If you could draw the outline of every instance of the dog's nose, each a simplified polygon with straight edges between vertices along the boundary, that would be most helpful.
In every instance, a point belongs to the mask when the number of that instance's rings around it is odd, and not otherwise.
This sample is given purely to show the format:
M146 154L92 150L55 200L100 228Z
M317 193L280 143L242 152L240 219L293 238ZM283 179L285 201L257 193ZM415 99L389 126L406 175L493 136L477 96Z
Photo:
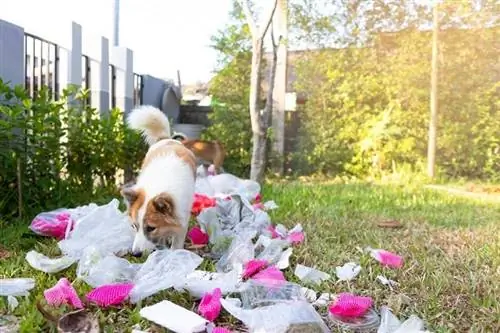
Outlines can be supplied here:
M135 257L141 257L142 256L142 252L138 251L139 252L134 252L131 254Z

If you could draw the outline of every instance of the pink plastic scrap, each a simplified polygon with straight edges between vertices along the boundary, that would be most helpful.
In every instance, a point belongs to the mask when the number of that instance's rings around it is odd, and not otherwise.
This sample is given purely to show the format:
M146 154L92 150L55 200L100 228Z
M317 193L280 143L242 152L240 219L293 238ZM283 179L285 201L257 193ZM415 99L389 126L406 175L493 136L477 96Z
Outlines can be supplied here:
M253 259L244 264L244 270L242 276L243 279L247 279L253 276L268 266L268 262L265 260Z
M44 291L44 296L46 300L49 305L59 306L63 304L68 304L76 308L82 308L84 307L82 302L78 296L75 290L69 281L65 278L61 278L53 287L48 289Z
M123 303L127 298L134 285L130 283L120 283L118 284L104 285L96 288L87 294L86 297L87 300L98 305L102 307L107 307L113 305L119 305Z
M216 327L210 332L213 333L232 333L232 331L226 328L222 327Z
M252 279L255 280L263 282L270 285L271 286L278 286L285 282L286 282L286 280L283 273L278 268L274 266L271 266L259 272L252 276Z
M390 268L401 268L403 265L403 258L400 256L394 253L385 250L379 249L371 249L370 251L370 255L376 260L381 263L381 264Z
M215 288L212 293L206 293L202 298L198 307L198 311L200 315L209 321L213 322L219 315L221 310L221 300L222 294L220 288Z
M275 239L276 238L285 239L290 243L293 245L297 245L301 243L305 240L305 236L303 230L302 232L300 225L298 225L300 228L297 228L297 226L291 230L287 232L283 225L282 228L285 230L279 231L277 230L276 226L271 226L267 227L267 231L271 234L271 238Z
M188 237L194 245L204 245L208 244L209 240L209 235L202 231L200 227L196 226L197 227L194 227L189 231L187 235Z
M338 295L336 300L329 308L329 312L334 315L342 317L354 317L354 318L363 316L371 307L373 305L373 301L371 297L358 296L348 293L342 293Z
M31 229L35 232L41 235L46 236L54 237L60 240L65 238L66 229L69 223L72 223L70 214L66 212L57 213L54 219L49 219L41 217L37 217L32 221L31 225Z

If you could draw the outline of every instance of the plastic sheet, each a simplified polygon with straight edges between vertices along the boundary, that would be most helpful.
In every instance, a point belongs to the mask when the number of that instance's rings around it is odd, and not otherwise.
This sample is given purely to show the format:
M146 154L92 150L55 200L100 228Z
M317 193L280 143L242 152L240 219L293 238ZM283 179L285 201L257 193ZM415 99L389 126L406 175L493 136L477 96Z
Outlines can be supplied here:
M320 284L322 281L330 279L331 276L328 274L318 270L317 269L298 264L296 267L294 274L302 281L306 283L311 283Z
M235 317L242 321L248 328L249 332L258 333L271 332L275 333L296 332L304 332L325 333L330 332L320 316L307 301L297 301L281 302L274 304L253 309L245 309L237 306L232 302L222 299L221 303L225 310Z
M361 271L361 266L353 262L349 262L341 266L337 266L336 269L336 274L339 280L342 281L350 281L354 279Z
M26 296L30 293L27 292L35 287L35 280L30 278L11 278L7 279L0 279L0 296Z
M174 286L178 290L187 290L192 297L199 299L206 293L218 288L221 290L222 296L237 291L241 283L242 268L238 267L227 273L218 273L199 271L195 271L191 274L189 274L183 282Z
M135 285L130 294L130 299L133 304L162 290L164 290L174 286L184 279L189 274L193 272L201 263L203 259L197 255L187 250L159 250L152 253L138 271L133 281Z
M255 255L254 246L250 237L245 236L238 236L234 237L228 250L220 259L216 264L216 270L219 272L228 272L232 270L236 267L241 266L245 263L254 258Z
M131 282L140 268L142 264L132 264L125 259L117 257L111 254L109 255L104 255L95 247L89 247L85 249L77 269L77 277L84 281L94 288L115 283Z
M268 283L264 281L249 280L241 288L240 292L242 304L242 308L247 309L251 309L283 302L298 301L307 301L303 294L300 285L288 282L282 284L278 286L269 287Z
M381 317L381 321L377 333L423 333L427 332L424 327L425 327L424 323L421 319L414 315L410 316L405 322L401 323L401 321L392 313L388 307L382 306L380 311Z
M102 253L109 254L123 254L129 251L133 242L135 233L129 221L127 216L118 209L119 204L118 200L114 199L109 203L96 208L76 221L76 226L69 236L58 244L63 253L74 258L78 259L83 255L83 251L89 246L96 246Z
M76 259L67 256L63 256L59 258L50 258L44 255L33 250L31 250L26 254L25 258L31 267L46 273L55 273L63 270L69 267L76 262Z

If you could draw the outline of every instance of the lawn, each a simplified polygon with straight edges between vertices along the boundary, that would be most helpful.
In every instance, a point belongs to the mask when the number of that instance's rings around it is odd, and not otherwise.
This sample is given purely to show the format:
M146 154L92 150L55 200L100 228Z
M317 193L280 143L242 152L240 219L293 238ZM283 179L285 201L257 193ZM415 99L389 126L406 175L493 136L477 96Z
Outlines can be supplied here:
M415 314L424 319L433 332L500 332L500 204L461 197L417 187L393 185L296 183L266 185L263 198L275 200L280 207L271 213L273 222L292 226L299 222L303 224L307 235L305 243L294 250L293 261L285 273L290 281L297 281L292 272L296 262L314 267L334 275L335 267L349 261L359 262L363 268L357 279L348 284L331 280L314 289L323 292L335 292L349 291L373 297L377 307L389 304L400 318ZM34 307L35 299L42 297L43 290L55 284L59 278L65 276L72 280L75 276L74 266L64 272L51 275L33 270L24 260L25 253L33 248L48 255L57 255L56 241L35 237L28 231L26 223L8 223L1 226L0 242L11 256L0 261L0 277L35 277L37 284L28 299L22 299L14 314L21 318L21 332L50 331L50 327ZM139 318L138 307L125 306L121 309L98 310L104 332L129 332L133 324L140 324L144 330L150 324ZM405 266L398 270L383 269L359 249L367 247L388 249L405 257ZM144 301L142 307L167 298L183 306L194 309L194 305L185 294L166 291ZM375 280L380 273L400 283L393 292ZM399 229L385 229L378 227L377 222L396 219L404 226ZM90 289L84 283L76 282L75 287L82 294ZM0 302L0 314L7 312L5 297ZM225 321L235 325L235 320L224 316ZM211 263L203 262L202 268L209 268Z

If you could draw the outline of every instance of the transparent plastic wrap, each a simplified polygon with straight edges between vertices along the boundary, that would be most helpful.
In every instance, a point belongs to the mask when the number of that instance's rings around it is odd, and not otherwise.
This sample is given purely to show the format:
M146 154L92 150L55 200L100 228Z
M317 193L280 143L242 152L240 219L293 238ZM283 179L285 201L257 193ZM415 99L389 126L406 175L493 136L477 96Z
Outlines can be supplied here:
M402 323L391 311L388 307L382 306L380 311L381 319L380 325L376 333L422 333L429 332L424 329L425 326L424 322L421 319L414 315L410 316L406 321Z
M65 254L78 259L83 255L83 251L90 245L97 247L102 253L109 254L113 253L118 254L123 254L129 251L133 242L135 234L129 221L127 216L118 209L119 204L118 200L114 199L109 203L96 208L76 221L76 226L67 238L59 242L60 249Z
M7 279L0 279L0 296L27 296L29 291L35 287L35 280L30 278L11 278Z
M227 251L220 259L216 264L216 270L219 272L228 272L232 270L236 267L241 266L248 261L254 258L255 254L254 245L251 238L246 235L238 236L234 237Z
M249 332L258 333L270 332L277 333L302 332L305 333L328 333L330 331L323 321L321 317L307 301L291 301L278 303L253 309L244 309L227 300L222 299L221 303L225 310L235 317L243 322L248 327Z
M96 247L89 247L84 250L84 253L78 265L77 272L77 277L84 281L94 288L102 286L116 283L131 282L140 268L142 264L132 264L125 259L117 257L113 255L103 255Z
M31 250L26 254L25 258L29 265L35 269L42 271L46 273L55 273L63 270L69 267L74 264L77 260L68 256L64 256L57 258L50 258L38 252Z
M247 309L251 309L271 305L278 303L284 302L307 301L302 292L300 285L288 282L277 285L273 284L272 288L264 281L250 280L243 284L240 290L241 301L242 303L242 308Z
M35 233L39 235L61 239L65 238L66 230L72 228L74 222L68 209L64 208L62 208L55 210L41 213L36 216L31 223L29 228Z
M175 286L175 289L180 290L187 290L191 296L199 299L206 293L210 292L218 287L224 295L237 291L241 281L242 267L236 268L227 273L219 273L196 271L186 277L186 278L182 283Z
M130 294L130 299L133 304L162 290L167 289L176 285L185 279L187 275L193 272L201 263L203 259L197 255L187 250L160 250L152 253L138 271L133 281L135 285Z

